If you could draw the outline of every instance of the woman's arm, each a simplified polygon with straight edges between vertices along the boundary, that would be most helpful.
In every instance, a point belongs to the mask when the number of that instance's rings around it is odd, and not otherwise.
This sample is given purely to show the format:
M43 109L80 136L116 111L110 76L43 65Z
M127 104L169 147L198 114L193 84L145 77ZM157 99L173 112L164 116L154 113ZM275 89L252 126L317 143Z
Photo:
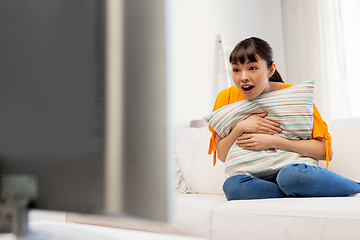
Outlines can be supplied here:
M308 157L319 160L326 160L325 140L324 138L305 140L291 140L278 136L279 137L275 139L273 143L274 148L279 149L285 151L294 152L298 153L303 156Z
M218 159L220 159L224 163L229 150L239 136L241 136L244 132L240 129L236 129L234 128L225 138L221 138L217 133L215 136L215 141L217 152Z
M237 144L241 147L248 150L261 150L273 148L278 149L285 151L294 152L298 153L303 156L313 158L318 160L322 160L326 159L325 138L312 139L308 140L293 140L287 139L278 135L254 134L247 134L242 136L237 139Z
M225 160L229 150L236 140L239 137L245 133L272 134L281 132L281 128L279 128L279 124L273 121L266 119L265 118L267 114L266 112L262 112L264 113L254 114L243 120L238 122L232 130L225 138L221 138L217 133L215 136L215 142L218 154L218 157L223 163Z

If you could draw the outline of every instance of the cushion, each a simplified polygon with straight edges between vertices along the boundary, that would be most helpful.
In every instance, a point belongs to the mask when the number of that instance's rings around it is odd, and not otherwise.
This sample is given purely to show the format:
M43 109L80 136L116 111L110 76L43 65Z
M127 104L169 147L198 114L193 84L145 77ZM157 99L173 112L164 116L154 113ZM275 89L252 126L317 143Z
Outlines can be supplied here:
M181 186L178 186L178 189L182 189L184 193L191 193L195 192L213 194L223 194L222 185L226 178L224 170L224 164L222 163L212 166L212 157L207 154L209 140L211 137L211 133L207 127L194 128L182 127L176 129L175 140L175 149L178 162L181 172L177 174L182 177Z
M185 181L183 172L179 164L179 162L178 158L176 158L175 167L176 180L175 184L176 190L178 193L185 194L193 194L197 193L194 189L189 186L188 185Z
M206 194L177 194L175 199L174 218L173 225L181 229L186 229L186 231L194 236L201 236L207 239L211 239L212 218L214 209L219 205L227 201L224 195Z
M331 135L332 141L333 157L330 163L329 169L343 176L351 179L355 181L360 182L360 163L358 155L357 148L359 144L358 136L360 136L360 118L348 118L346 119L341 119L330 121L328 124L329 132ZM325 167L326 163L325 161L320 161L320 166Z
M360 198L356 197L338 197L336 198L285 198L258 200L238 200L225 202L214 209L212 220L212 239L240 239L250 239L255 240L259 239L294 240L313 239L311 240L324 239L328 240L347 239L359 239L360 229L360 210L359 206L360 202Z
M226 137L235 125L240 121L255 113L268 112L266 118L275 121L279 123L282 131L279 135L286 138L296 140L312 138L313 116L313 93L314 81L309 81L292 87L262 94L256 98L251 100L246 99L223 107L210 114L204 118L217 133L222 138ZM238 174L245 174L257 177L263 177L271 175L275 173L287 164L296 163L304 163L312 165L317 165L317 161L311 158L303 157L296 153L283 151L276 149L257 151L245 150L239 147L234 143L230 149L226 158L225 172L230 176Z

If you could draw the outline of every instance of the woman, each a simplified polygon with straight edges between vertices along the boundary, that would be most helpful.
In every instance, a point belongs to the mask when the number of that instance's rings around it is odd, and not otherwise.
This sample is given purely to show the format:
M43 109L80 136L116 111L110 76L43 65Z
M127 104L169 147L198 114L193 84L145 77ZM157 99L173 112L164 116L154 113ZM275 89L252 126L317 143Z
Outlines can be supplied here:
M318 167L314 164L294 163L283 165L274 175L259 178L245 174L239 174L231 176L224 183L223 190L228 200L275 198L292 196L309 197L347 196L360 192L360 184L336 174L326 169ZM243 120L239 121L227 136L222 138L210 127L213 134L210 144L209 153L213 153L216 161L216 151L220 160L224 162L229 151L234 142L242 149L256 151L271 149L279 149L283 151L292 152L317 160L322 160L330 157L328 146L330 136L326 125L314 105L313 114L313 126L312 139L300 140L293 140L282 137L276 134L282 131L279 124L266 118L267 113L254 114ZM214 107L214 111L232 103L247 99L254 99L263 94L291 87L292 85L284 83L275 65L271 46L264 40L253 37L244 40L237 44L230 55L229 59L232 67L234 86L221 92L218 96Z

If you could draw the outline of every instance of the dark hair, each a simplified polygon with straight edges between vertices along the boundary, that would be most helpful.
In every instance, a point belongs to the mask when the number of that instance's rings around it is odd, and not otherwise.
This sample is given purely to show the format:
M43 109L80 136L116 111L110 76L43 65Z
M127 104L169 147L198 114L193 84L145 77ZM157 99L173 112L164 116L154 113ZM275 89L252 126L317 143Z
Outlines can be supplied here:
M273 51L269 43L259 38L253 37L242 40L236 45L232 51L229 58L230 63L239 63L244 64L245 60L249 60L251 62L258 62L257 56L258 57L266 61L268 69L270 68L274 61L273 58ZM284 82L279 72L278 72L276 68L274 73L269 79L269 81L276 82Z

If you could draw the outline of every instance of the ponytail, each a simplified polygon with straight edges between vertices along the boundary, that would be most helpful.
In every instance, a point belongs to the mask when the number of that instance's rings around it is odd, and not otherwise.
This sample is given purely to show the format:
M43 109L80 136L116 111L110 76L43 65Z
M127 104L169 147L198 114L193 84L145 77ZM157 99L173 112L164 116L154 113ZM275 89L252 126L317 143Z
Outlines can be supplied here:
M274 82L284 82L280 74L276 68L275 71L273 75L269 78L269 81Z

